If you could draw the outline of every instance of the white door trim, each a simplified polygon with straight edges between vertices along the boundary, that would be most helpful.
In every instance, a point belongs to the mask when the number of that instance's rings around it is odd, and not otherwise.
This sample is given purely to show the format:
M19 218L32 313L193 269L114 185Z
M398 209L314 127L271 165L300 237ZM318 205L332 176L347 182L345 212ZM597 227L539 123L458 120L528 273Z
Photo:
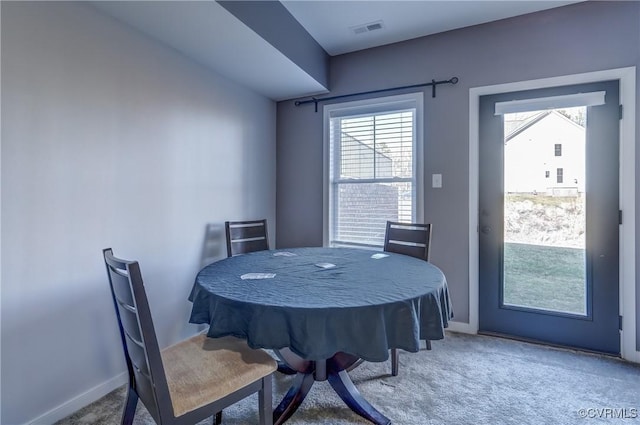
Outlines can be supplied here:
M636 80L636 66L630 67L503 84L471 88L469 92L469 275L469 326L458 326L471 333L477 333L479 316L479 247L478 223L479 137L479 96L509 92L610 80L620 80L620 102L623 106L623 117L620 121L620 207L623 212L623 223L620 227L620 310L623 319L621 337L621 354L624 359L640 363L640 351L636 351L636 283L635 246L636 240L635 217L635 170Z

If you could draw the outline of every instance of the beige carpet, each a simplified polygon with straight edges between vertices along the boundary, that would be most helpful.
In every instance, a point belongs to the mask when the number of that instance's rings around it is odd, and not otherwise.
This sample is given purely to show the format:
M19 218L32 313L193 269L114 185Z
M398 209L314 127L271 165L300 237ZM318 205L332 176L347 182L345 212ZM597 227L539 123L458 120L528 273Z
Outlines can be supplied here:
M640 424L640 366L609 357L552 348L492 337L447 333L445 340L433 342L433 350L413 354L401 352L399 377L390 376L390 363L366 363L351 372L352 379L363 395L395 424L402 425L481 424L494 425L511 424L515 425L614 424ZM293 425L368 424L344 405L326 382L315 383L301 407L287 423ZM119 424L124 392L119 389L62 421L57 425ZM257 424L257 399L255 395L224 411L223 425ZM279 401L291 382L291 376L276 375L273 402ZM152 425L153 421L140 403L134 425Z

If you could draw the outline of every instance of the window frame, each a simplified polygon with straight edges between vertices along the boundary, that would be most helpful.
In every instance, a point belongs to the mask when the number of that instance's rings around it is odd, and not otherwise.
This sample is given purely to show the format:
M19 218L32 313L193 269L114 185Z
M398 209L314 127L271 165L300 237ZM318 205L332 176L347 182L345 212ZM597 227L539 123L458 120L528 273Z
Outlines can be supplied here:
M393 111L411 108L415 108L415 142L412 161L413 173L412 179L413 193L412 215L415 222L424 222L424 171L423 167L424 157L424 92L415 92L399 95L387 96L347 102L327 104L323 108L323 246L330 247L331 213L333 208L331 172L331 139L330 120L334 118ZM362 247L369 249L378 249L375 247Z

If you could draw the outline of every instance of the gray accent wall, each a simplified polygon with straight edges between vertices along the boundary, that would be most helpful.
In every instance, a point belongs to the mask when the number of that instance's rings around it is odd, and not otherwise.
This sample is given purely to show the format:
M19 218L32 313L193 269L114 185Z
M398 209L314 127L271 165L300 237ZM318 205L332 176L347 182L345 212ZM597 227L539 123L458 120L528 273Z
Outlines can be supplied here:
M564 7L334 57L330 61L330 95L338 95L459 77L459 84L438 86L436 98L431 98L431 88L425 88L424 146L425 220L434 224L432 259L446 274L454 307L455 321L469 323L468 225L469 221L469 88L633 66L640 70L640 2L585 2ZM277 116L277 247L322 245L323 141L323 119L322 108L315 114L313 104L296 107L292 101L278 102ZM443 186L440 190L431 188L431 176L434 172L442 174ZM636 167L640 168L640 149L636 149ZM636 249L636 270L640 264L640 250ZM640 140L640 126L636 126L636 140ZM636 291L640 307L640 286ZM640 335L640 317L636 317L638 329ZM640 206L636 195L636 209ZM635 217L638 230L640 221Z
M116 255L140 261L161 347L194 334L199 329L187 323L191 306L187 299L196 274L204 262L226 256L221 226L226 219L268 218L271 233L275 236L276 103L226 79L81 2L1 2L2 75L1 184L2 189L1 410L1 424L53 423L126 382L125 365L101 250L112 246Z

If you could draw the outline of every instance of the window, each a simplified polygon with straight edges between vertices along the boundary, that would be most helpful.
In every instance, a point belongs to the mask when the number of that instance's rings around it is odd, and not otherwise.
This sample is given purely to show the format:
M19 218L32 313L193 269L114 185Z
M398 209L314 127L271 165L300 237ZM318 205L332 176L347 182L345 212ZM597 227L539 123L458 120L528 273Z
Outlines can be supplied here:
M557 178L557 183L563 183L563 168L557 168L557 175L556 180Z
M555 156L562 156L562 144L555 144L554 147L554 152Z
M545 171L545 178L549 178L550 176L550 171Z
M348 246L383 247L386 220L412 222L422 221L422 211L420 207L422 175L418 160L422 151L422 93L418 93L325 106L325 226L324 237L326 246Z

